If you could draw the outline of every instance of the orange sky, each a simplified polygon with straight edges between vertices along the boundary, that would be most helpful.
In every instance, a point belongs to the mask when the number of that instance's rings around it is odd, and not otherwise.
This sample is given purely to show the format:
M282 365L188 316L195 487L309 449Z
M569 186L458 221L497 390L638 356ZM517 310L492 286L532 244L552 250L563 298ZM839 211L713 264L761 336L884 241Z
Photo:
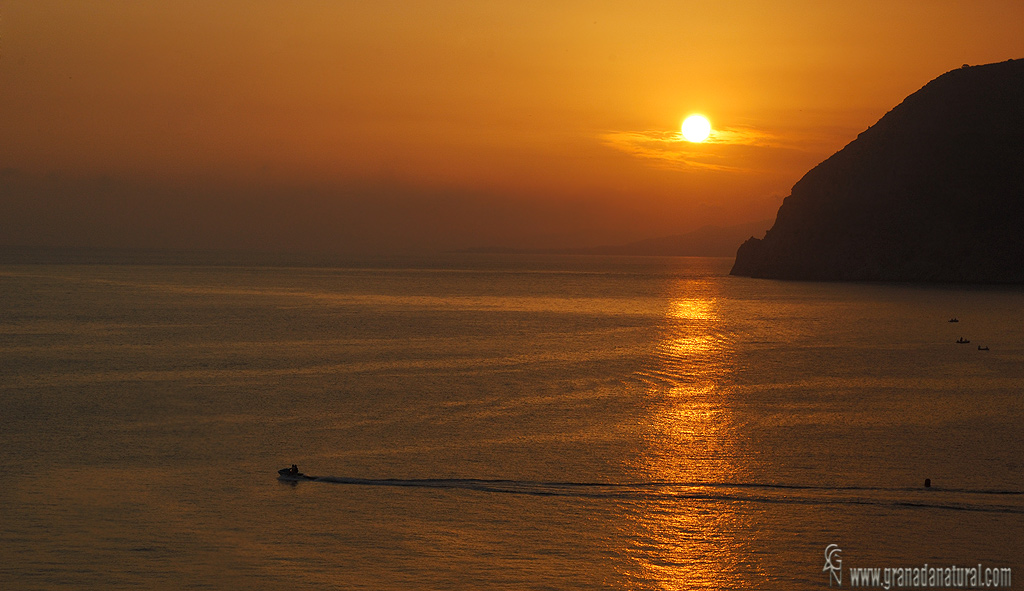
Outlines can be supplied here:
M1015 1L743 2L632 1L620 2L204 1L24 1L0 4L0 244L25 244L358 251L448 248L485 245L554 246L607 244L770 218L795 180L932 78L958 66L1024 57L1024 3ZM708 115L717 131L711 142L695 145L675 139L682 118L695 111Z

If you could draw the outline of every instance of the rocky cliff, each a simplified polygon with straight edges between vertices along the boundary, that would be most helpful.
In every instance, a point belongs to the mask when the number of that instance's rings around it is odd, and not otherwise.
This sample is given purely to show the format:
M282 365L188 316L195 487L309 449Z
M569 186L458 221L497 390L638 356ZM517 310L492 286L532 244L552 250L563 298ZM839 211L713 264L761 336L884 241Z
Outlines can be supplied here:
M751 238L738 249L733 275L780 279L1024 283L1024 59L1005 62L957 69L937 78L907 98L840 151L808 172L795 186L778 211L776 222L763 239Z

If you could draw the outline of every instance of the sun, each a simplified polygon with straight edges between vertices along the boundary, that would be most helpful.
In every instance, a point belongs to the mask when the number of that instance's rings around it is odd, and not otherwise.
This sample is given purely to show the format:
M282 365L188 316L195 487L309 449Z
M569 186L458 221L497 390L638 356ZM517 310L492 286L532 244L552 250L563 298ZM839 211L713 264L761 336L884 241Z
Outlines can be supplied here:
M682 124L682 135L688 141L697 143L702 142L710 135L711 129L711 122L705 117L699 114L695 114L687 117Z

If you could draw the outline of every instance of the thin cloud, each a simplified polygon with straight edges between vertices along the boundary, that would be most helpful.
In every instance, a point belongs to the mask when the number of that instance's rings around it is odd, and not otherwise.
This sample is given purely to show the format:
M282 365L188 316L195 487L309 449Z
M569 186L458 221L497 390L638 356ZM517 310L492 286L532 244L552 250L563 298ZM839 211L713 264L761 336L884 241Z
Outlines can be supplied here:
M777 137L770 134L764 131L748 127L732 127L734 128L717 129L712 131L704 143L716 144L735 145L770 147L782 147Z
M699 152L686 145L693 145L680 138L679 132L646 131L644 132L609 132L600 136L603 143L616 149L641 158L652 160L654 165L683 169L728 170L737 169L722 162L709 152Z
M639 157L652 160L655 165L679 169L692 169L735 172L757 172L763 167L751 165L749 155L750 151L775 150L799 150L797 146L788 144L773 134L749 127L731 127L713 130L705 142L693 143L685 140L679 131L664 131L660 130L607 132L599 136L603 144Z

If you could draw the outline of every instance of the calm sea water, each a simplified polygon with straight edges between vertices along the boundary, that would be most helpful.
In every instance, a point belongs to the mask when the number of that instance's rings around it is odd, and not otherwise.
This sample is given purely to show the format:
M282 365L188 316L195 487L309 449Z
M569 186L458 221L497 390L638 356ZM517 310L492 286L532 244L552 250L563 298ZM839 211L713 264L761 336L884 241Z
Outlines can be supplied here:
M988 565L1024 570L1024 292L1014 289L774 282L727 276L729 259L453 257L350 268L302 268L106 265L11 265L0 267L0 462L6 478L0 490L0 587L7 589L592 589L782 589L827 587L824 548L832 542L842 547L844 567ZM288 484L277 480L277 469L294 463L319 481Z

